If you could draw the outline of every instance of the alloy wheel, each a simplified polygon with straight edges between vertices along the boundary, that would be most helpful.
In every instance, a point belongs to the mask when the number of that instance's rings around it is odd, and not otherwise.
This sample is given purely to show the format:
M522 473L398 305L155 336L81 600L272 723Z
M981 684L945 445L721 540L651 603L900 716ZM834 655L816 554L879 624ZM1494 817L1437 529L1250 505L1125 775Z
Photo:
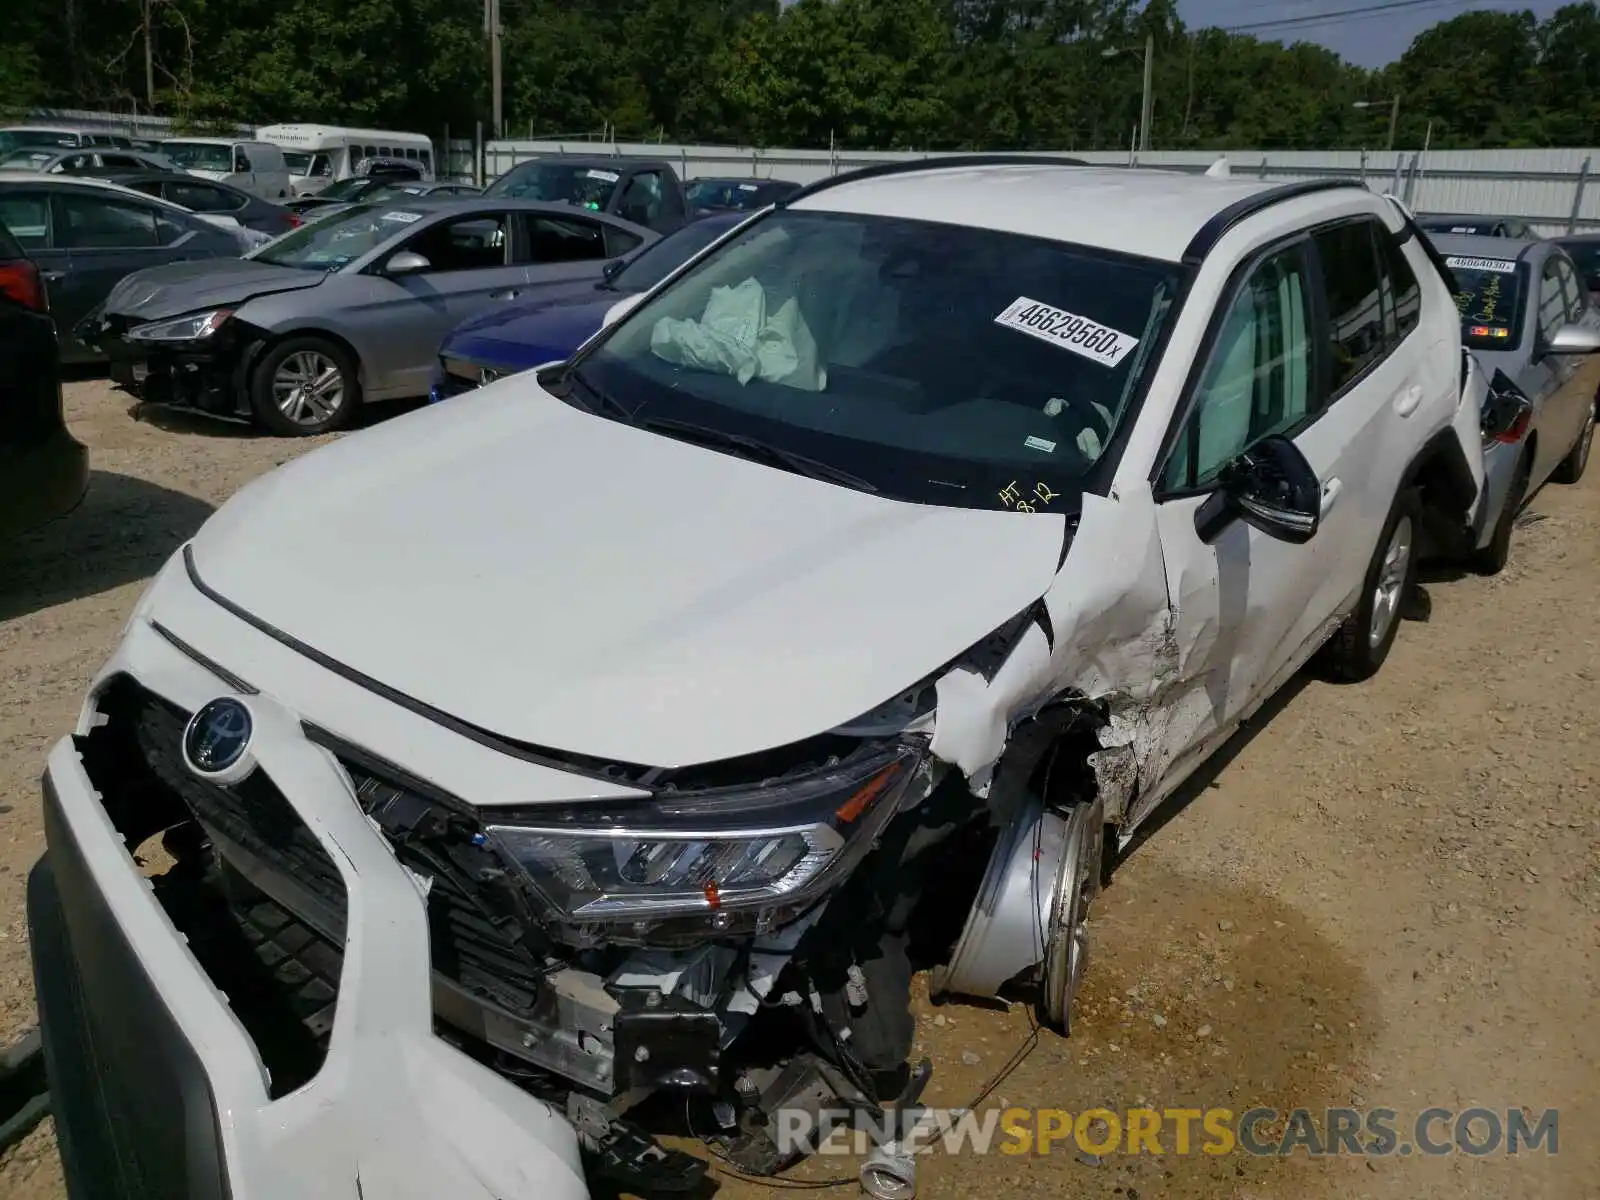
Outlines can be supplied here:
M1369 630L1369 646L1376 647L1382 643L1398 617L1408 576L1413 547L1413 531L1411 517L1403 516L1397 523L1384 554L1373 596L1372 618Z
M272 378L272 394L275 405L288 420L303 426L319 426L325 424L342 409L346 399L347 385L340 366L326 355L316 350L301 350L287 356L277 368Z

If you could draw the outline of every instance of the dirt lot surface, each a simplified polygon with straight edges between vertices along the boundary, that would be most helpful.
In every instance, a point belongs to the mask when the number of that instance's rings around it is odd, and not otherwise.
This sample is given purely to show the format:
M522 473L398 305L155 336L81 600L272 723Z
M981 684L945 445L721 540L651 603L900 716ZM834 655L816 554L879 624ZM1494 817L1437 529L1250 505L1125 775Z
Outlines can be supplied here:
M1079 1026L1069 1040L1045 1033L984 1106L1213 1108L1364 1106L1397 1109L1402 1140L1423 1108L1559 1108L1559 1154L1321 1159L1173 1154L1130 1156L935 1154L921 1161L924 1198L1016 1195L1275 1198L1452 1196L1452 1200L1600 1197L1600 1040L1595 1031L1600 926L1600 636L1591 604L1600 592L1600 468L1583 486L1546 488L1523 517L1510 568L1499 578L1432 581L1430 616L1407 624L1383 673L1364 686L1296 685L1216 765L1215 777L1127 859L1097 909L1093 958ZM239 485L308 446L175 419L136 423L120 393L95 380L68 386L72 428L90 446L95 472L88 500L71 518L0 551L0 1039L15 1038L33 1019L23 898L25 873L42 848L36 786L48 745L72 725L87 679L109 652L145 578ZM922 1047L937 1065L929 1103L964 1106L1029 1036L1025 1010L919 1005ZM42 1200L65 1195L48 1122L0 1162L0 1196ZM807 1164L797 1177L818 1180L854 1171L840 1160ZM730 1180L722 1194L742 1199L779 1193Z

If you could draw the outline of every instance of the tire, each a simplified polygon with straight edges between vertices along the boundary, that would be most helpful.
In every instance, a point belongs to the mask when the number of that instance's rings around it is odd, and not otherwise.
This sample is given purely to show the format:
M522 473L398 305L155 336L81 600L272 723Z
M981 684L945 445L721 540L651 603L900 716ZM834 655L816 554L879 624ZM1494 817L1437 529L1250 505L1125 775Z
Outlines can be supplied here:
M1041 978L1039 1010L1043 1022L1063 1035L1070 1036L1074 1003L1086 971L1089 957L1088 921L1093 902L1103 883L1106 831L1103 799L1097 798L1079 802L1067 811L1066 843L1059 874L1052 893L1052 905Z
M360 402L358 369L353 358L343 347L329 339L315 335L293 335L267 347L251 374L250 403L260 423L279 436L313 436L345 427L353 418ZM323 384L318 393L307 393L306 384L315 379ZM330 384L328 370L338 372Z
M1480 575L1491 576L1501 573L1509 559L1510 545L1516 517L1526 496L1532 468L1531 453L1525 453L1518 464L1491 539L1485 546L1473 550L1469 559L1472 569Z
M1374 675L1388 656L1399 627L1403 604L1416 585L1418 540L1421 527L1421 502L1416 489L1406 488L1395 499L1363 581L1360 602L1323 649L1323 664L1330 678L1345 682L1358 682Z
M1592 400L1584 427L1577 440L1567 455L1552 472L1551 478L1556 482L1564 484L1575 484L1580 481L1585 471L1595 430L1596 412L1596 401Z

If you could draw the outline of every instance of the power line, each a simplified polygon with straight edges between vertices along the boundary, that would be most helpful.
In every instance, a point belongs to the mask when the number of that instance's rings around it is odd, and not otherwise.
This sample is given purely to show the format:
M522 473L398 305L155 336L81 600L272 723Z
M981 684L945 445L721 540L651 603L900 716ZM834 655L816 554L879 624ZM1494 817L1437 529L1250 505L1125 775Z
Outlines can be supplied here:
M1465 0L1388 0L1383 3L1323 13L1281 18L1221 27L1227 32L1238 33L1314 26L1361 18L1393 11L1431 8L1443 6L1466 8Z

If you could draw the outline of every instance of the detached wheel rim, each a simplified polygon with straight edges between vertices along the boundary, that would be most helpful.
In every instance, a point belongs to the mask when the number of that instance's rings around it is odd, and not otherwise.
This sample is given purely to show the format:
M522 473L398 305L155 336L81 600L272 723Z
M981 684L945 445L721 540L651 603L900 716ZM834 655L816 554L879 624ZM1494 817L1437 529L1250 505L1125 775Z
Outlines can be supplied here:
M1054 893L1052 919L1044 966L1043 997L1046 1018L1064 1033L1070 1033L1073 1006L1086 969L1089 937L1087 924L1093 899L1098 892L1103 859L1104 827L1101 802L1078 804L1069 817L1061 870Z
M299 425L312 426L324 424L342 409L346 399L347 385L339 365L320 351L302 350L289 355L278 365L272 380L273 402L285 418Z
M1411 517L1405 516L1399 520L1384 552L1373 597L1372 619L1369 631L1369 646L1375 648L1382 643L1397 619L1409 570L1413 545L1413 533Z

